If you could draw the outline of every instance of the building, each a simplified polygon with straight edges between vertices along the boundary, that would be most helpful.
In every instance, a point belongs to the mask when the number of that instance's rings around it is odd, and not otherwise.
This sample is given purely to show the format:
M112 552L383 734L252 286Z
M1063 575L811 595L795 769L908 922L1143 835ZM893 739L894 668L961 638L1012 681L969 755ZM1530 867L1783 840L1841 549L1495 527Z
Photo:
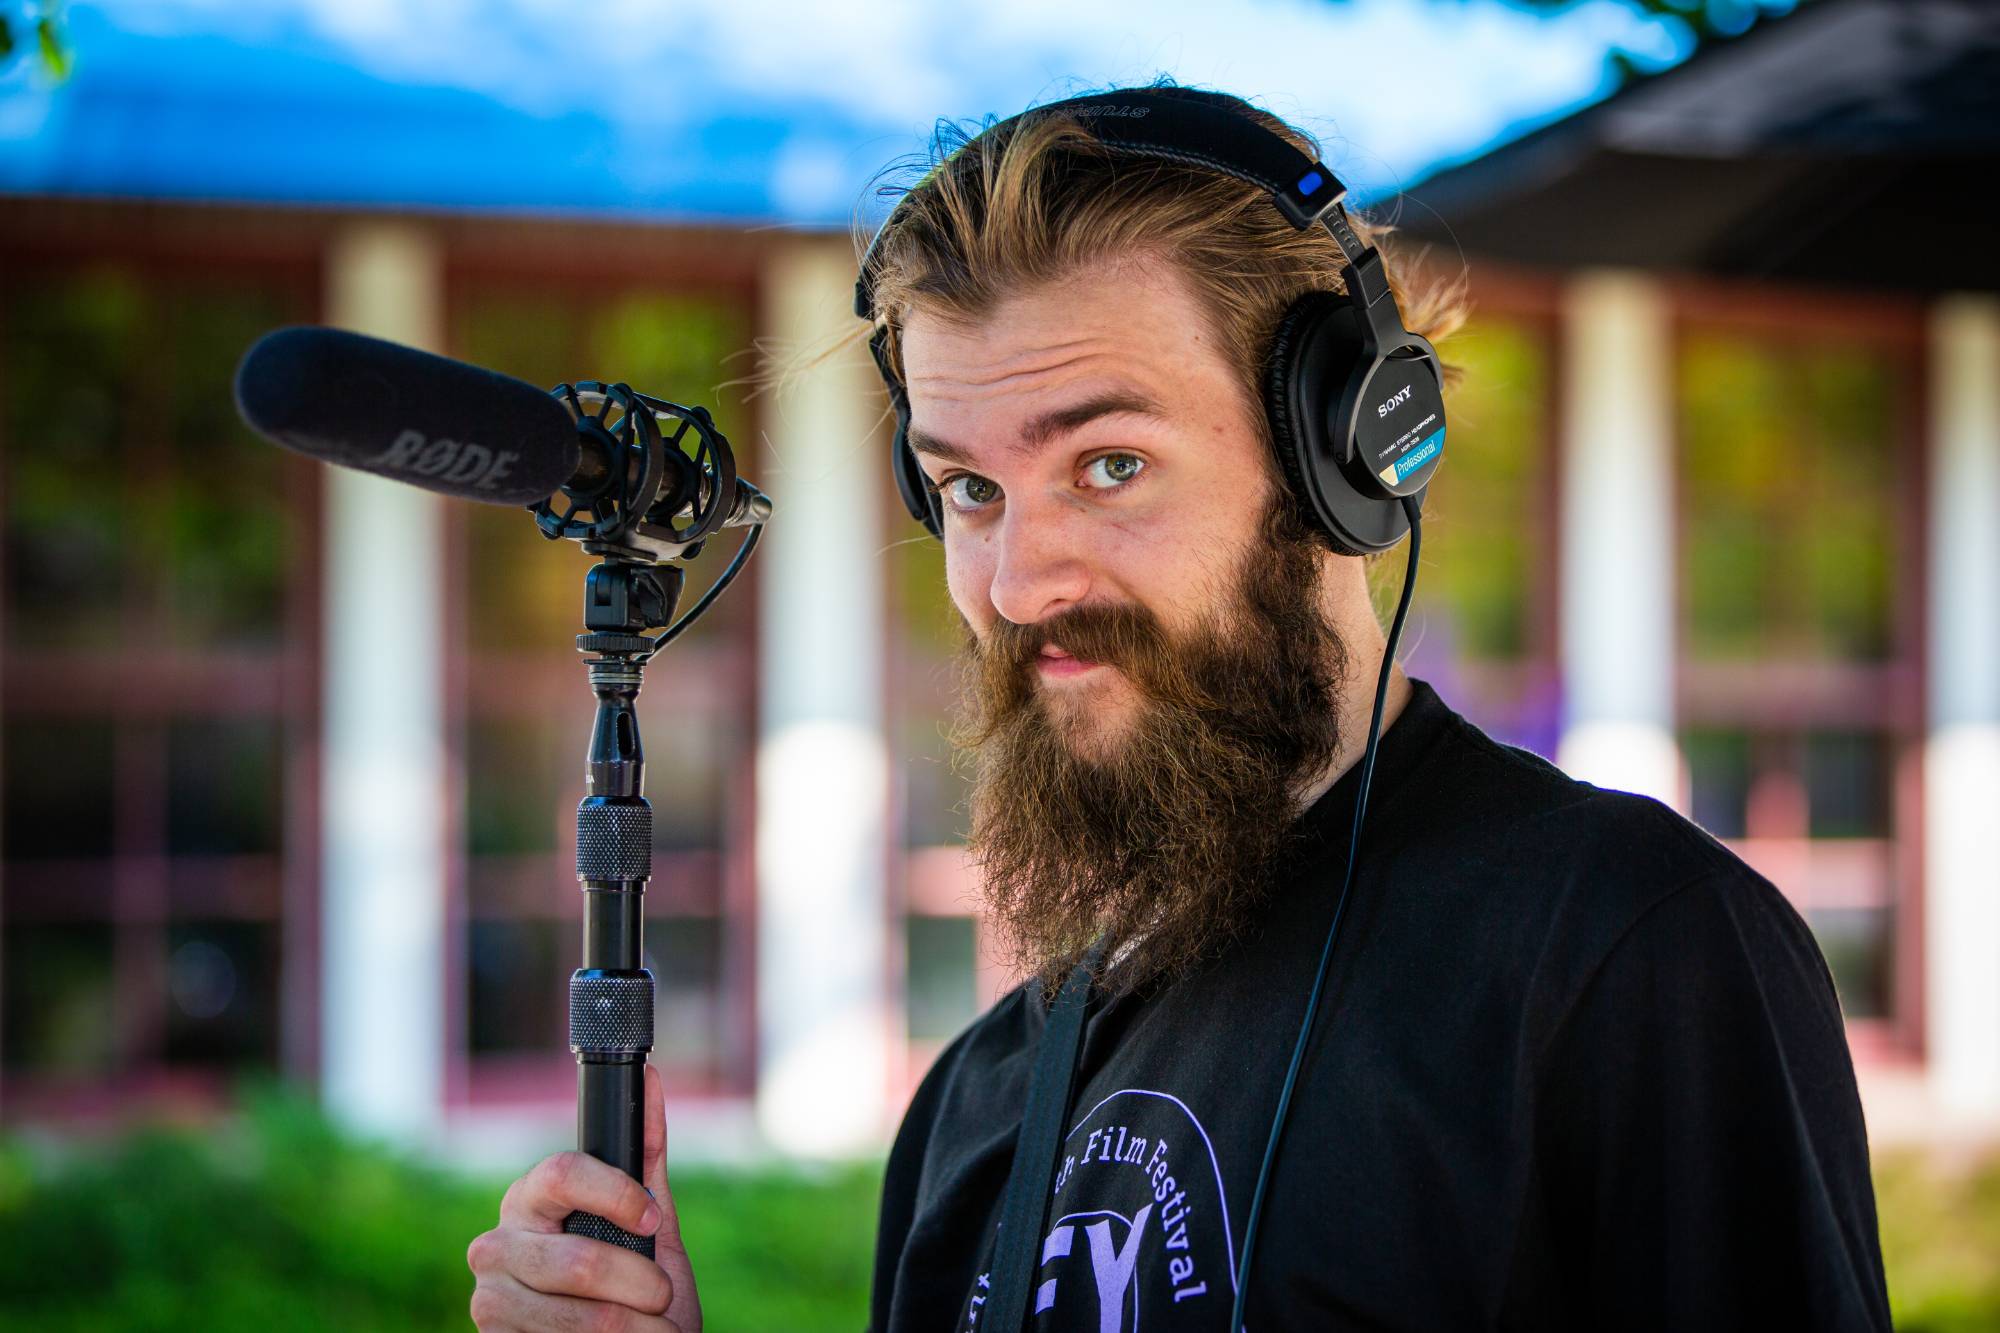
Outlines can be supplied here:
M1839 984L1876 1134L1993 1132L2000 1114L2000 840L2000 331L1993 217L1964 194L2000 157L2000 11L1955 0L1831 0L1713 47L1598 104L1413 186L1406 229L1442 247L1462 246L1494 311L1531 311L1554 341L1546 465L1557 479L1557 660L1565 698L1560 760L1573 773L1672 799L1784 889L1814 927Z
M11 157L0 236L0 1120L71 1123L165 1105L216 1107L239 1072L269 1067L311 1085L351 1125L465 1158L517 1163L566 1139L575 1095L564 999L581 919L569 845L591 698L570 645L586 557L543 542L520 512L454 504L272 451L235 424L227 384L243 346L277 323L332 322L455 354L540 383L600 377L711 406L779 513L743 584L652 668L640 703L657 831L647 936L678 1143L701 1150L842 1153L877 1145L930 1056L1003 982L980 958L940 720L954 635L935 547L915 540L886 477L879 388L852 355L775 398L726 387L755 338L810 345L850 329L851 243L840 231L459 209L502 164L375 132L377 177L324 184L341 159L286 161L305 117L380 118L384 89L297 55L276 56L249 97L229 96L192 77L97 81L90 106ZM1663 795L1735 843L1802 905L1835 969L1872 1106L1943 1106L1972 1126L2000 1117L2000 854L1990 817L2000 786L2000 308L1981 234L1923 181L1976 179L1995 151L1989 106L1995 24L1973 4L1823 0L1412 189L1465 244L1481 313L1445 354L1467 366L1451 463L1435 487L1409 665L1483 726L1603 782ZM489 109L429 93L410 125L485 123ZM1902 244L1884 249L1856 180L1886 192ZM1657 127L1735 110L1694 147ZM387 206L421 178L428 209Z

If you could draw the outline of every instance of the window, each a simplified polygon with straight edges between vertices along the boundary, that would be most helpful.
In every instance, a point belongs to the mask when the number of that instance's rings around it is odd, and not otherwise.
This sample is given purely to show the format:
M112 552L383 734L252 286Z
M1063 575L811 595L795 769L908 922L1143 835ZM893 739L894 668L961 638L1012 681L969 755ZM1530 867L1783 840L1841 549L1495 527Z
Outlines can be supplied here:
M1439 349L1445 360L1463 368L1463 376L1447 397L1449 438L1446 457L1427 493L1418 589L1400 650L1407 672L1432 681L1446 702L1498 739L1553 756L1559 736L1560 714L1554 619L1555 564L1551 371L1553 335L1544 317L1501 307L1477 317ZM1400 546L1377 558L1370 574L1381 621L1389 624L1407 565L1407 547Z
M67 265L0 255L0 474L5 542L0 566L0 870L5 879L0 1045L8 1111L52 1115L106 1099L115 1079L121 1104L166 1089L219 1102L237 1072L309 1065L309 1051L283 1051L285 913L313 917L312 840L287 836L313 818L312 778L292 758L312 754L315 468L252 436L236 419L227 388L244 347L272 326L311 318L310 272L128 260Z
M1681 626L1680 708L1692 816L1779 886L1813 926L1850 1020L1908 1020L1896 994L1904 981L1899 942L1914 884L1915 748L1920 739L1918 606L1914 528L1917 443L1903 423L1913 420L1917 352L1895 322L1851 329L1750 327L1722 312L1684 322L1678 356Z
M900 830L899 884L892 886L901 900L905 1034L909 1044L906 1071L911 1089L944 1045L1013 982L999 962L977 911L978 882L962 851L969 824L967 776L956 768L946 734L957 691L956 657L965 629L946 588L943 546L909 519L884 465L882 503L886 515L890 629L888 715L895 760L893 767L894 818Z

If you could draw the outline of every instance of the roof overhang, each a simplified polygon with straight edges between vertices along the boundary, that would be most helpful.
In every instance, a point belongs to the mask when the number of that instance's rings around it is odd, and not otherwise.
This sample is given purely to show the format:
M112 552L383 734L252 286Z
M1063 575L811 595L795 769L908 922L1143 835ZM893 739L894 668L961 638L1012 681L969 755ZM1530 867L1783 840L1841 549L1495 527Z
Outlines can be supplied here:
M1784 19L1763 24L1573 116L1414 185L1399 218L1400 230L1468 253L1548 268L1619 266L1911 291L2000 288L2000 229L1991 191L2000 159L2000 6L1983 0L1817 0Z

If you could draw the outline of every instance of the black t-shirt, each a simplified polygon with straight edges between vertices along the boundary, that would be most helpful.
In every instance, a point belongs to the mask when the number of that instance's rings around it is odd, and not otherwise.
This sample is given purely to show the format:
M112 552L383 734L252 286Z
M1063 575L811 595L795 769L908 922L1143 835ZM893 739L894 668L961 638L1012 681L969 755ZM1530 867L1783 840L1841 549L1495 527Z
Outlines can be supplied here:
M1577 782L1532 754L1495 743L1415 681L1413 698L1382 738L1354 887L1261 1220L1244 1325L1255 1333L1294 1329L1889 1329L1862 1110L1832 981L1807 927L1779 893L1706 834L1658 802ZM1244 1216L1344 869L1358 765L1300 818L1303 841L1251 931L1187 979L1091 1007L1026 1326L1039 1330L1165 1333L1226 1327ZM882 1200L871 1326L880 1333L978 1329L1004 1187L1045 1010L1037 994L1018 988L958 1037L922 1081L891 1152Z

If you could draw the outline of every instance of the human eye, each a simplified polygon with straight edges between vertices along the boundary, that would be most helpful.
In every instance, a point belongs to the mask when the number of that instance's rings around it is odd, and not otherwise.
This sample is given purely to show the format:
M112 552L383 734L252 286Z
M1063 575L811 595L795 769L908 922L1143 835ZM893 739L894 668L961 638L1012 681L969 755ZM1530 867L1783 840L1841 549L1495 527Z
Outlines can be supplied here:
M1088 485L1098 489L1114 489L1134 479L1147 465L1145 460L1129 453L1111 453L1099 457L1086 464L1084 472Z
M942 494L950 508L962 513L978 512L999 496L999 487L988 479L969 473L955 473L928 485L933 494Z

